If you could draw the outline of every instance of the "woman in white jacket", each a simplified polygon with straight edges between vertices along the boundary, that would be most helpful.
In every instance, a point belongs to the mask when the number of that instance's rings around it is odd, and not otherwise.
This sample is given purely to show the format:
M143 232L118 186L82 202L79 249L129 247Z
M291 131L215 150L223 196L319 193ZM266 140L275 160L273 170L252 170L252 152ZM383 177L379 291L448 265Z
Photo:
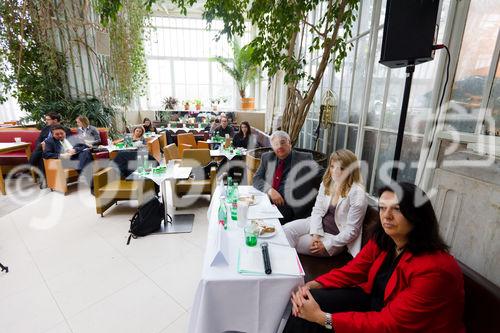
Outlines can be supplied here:
M329 157L329 168L325 172L311 216L307 218L293 221L284 225L285 234L291 246L296 248L299 253L316 256L331 256L341 253L346 247L352 256L356 256L361 247L362 224L367 208L367 197L361 182L360 166L356 156L350 150L338 150Z

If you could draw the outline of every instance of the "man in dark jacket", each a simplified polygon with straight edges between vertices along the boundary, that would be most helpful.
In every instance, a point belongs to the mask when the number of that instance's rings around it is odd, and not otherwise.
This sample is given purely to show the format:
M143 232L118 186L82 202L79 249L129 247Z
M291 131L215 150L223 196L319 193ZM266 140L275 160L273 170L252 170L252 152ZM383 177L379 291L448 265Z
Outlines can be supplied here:
M92 156L90 148L83 143L71 142L66 137L66 133L64 127L60 125L53 125L51 131L52 135L44 141L45 143L45 147L42 155L44 159L61 159L64 167L68 167L76 169L80 174L88 164L92 162ZM85 175L89 184L91 183L92 174L91 170L88 175Z
M35 149L31 156L29 161L32 166L38 167L41 172L44 173L44 169L42 155L43 154L42 149L41 143L43 142L52 135L51 131L51 127L56 125L60 125L61 115L55 112L50 112L45 115L46 126L43 127L37 140L35 144ZM69 128L64 128L67 137L71 136L71 132Z
M280 131L276 131L271 136L271 144L274 152L269 152L262 155L260 165L253 179L253 186L257 189L267 194L272 202L277 206L283 217L280 221L283 224L296 219L304 218L310 215L312 207L314 204L323 171L321 167L314 161L311 153L306 153L293 150L291 145L290 138L286 132Z
M223 115L220 118L220 126L216 127L213 132L215 133L219 132L217 133L224 138L227 134L231 139L234 135L234 131L233 126L229 124L227 116Z

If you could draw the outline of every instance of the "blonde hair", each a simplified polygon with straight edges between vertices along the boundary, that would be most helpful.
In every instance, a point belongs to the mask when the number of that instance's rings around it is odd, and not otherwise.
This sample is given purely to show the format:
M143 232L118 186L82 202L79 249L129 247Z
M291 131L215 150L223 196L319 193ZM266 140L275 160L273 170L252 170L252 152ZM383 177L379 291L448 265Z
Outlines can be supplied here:
M362 179L359 165L358 160L355 154L349 150L341 149L331 154L329 159L328 168L323 176L323 184L325 188L325 194L330 195L332 191L333 187L333 180L331 174L330 167L333 162L340 162L342 170L347 170L348 173L343 180L342 184L338 184L340 187L340 194L342 197L346 197L352 187L353 183L362 183Z
M77 118L82 124L85 128L89 126L90 122L89 124L89 119L85 116L79 115Z

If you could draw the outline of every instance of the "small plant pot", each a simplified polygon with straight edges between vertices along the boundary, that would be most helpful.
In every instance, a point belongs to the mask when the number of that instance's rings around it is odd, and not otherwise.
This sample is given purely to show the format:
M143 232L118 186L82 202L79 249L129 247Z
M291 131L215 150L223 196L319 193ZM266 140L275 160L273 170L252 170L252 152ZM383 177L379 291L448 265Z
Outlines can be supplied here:
M244 110L254 110L255 108L255 98L251 97L252 98L241 98L241 109Z
M184 110L187 111L190 109L190 105L189 104L185 104L184 106Z
M196 104L195 107L196 110L199 111L201 110L201 105L200 104Z

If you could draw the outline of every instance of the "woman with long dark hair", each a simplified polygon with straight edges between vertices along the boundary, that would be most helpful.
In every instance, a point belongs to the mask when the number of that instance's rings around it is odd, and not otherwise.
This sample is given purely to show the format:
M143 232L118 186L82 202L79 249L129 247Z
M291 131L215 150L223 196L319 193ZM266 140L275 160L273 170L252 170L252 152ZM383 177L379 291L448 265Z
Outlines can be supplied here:
M151 132L155 133L156 131L156 129L154 128L150 119L146 117L147 118L144 118L142 126L144 128L145 132Z
M256 142L255 137L252 133L252 130L250 124L246 121L242 121L244 122L241 122L239 131L234 135L233 140L233 146L236 147L241 147L246 149L250 148L254 148Z
M448 252L448 247L439 235L438 224L433 208L426 194L415 185L407 183L396 183L383 187L379 192L379 210L381 223L377 227L372 238L355 258L343 267L329 272L309 282L292 294L292 314L283 332L353 332L444 332L448 333L466 332L462 320L464 301L464 290L462 273L456 261Z

